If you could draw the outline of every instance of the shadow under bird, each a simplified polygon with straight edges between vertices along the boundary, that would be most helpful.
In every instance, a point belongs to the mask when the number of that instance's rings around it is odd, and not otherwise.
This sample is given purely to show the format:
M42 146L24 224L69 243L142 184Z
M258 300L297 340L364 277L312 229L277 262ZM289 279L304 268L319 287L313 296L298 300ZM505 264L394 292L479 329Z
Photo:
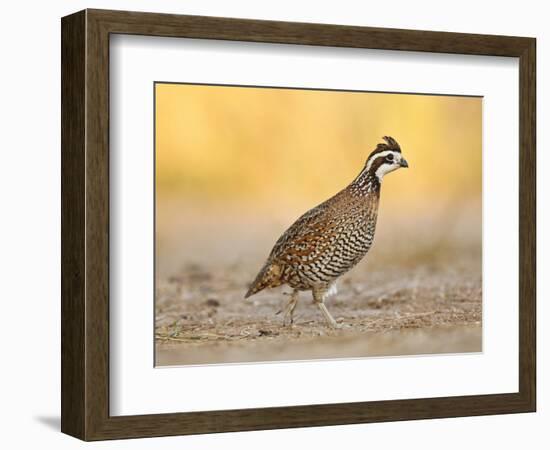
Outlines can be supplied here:
M371 247L374 238L379 204L381 184L385 175L398 169L408 167L407 161L403 158L399 144L391 137L385 136L380 144L372 151L359 175L345 188L324 202L304 214L285 231L275 244L267 260L244 297L249 297L266 288L273 288L285 284L294 289L284 309L284 324L292 324L294 311L298 300L299 291L311 290L314 303L319 307L330 327L339 328L340 324L336 322L324 304L324 300L335 291L335 281L352 268L365 256Z

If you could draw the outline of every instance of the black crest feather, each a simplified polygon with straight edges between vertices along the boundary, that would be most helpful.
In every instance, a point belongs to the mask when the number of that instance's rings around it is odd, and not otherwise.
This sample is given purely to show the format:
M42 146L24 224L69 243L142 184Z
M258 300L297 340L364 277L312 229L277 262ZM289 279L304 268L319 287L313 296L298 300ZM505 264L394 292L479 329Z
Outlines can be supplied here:
M378 153L390 150L395 151L401 153L401 149L399 145L395 139L389 136L385 136L382 139L386 142L382 143L379 143L369 156L369 160L371 158Z
M401 149L399 145L395 139L389 136L383 136L383 138L382 138L385 142L386 143L381 143L377 145L377 149L379 148L383 148L382 152L383 151L386 150L391 150L396 151L400 153Z

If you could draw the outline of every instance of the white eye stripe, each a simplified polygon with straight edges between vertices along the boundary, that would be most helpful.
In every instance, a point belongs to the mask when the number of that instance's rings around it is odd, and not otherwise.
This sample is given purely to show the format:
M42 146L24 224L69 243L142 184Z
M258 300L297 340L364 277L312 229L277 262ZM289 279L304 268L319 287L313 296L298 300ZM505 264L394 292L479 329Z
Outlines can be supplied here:
M395 151L393 150L389 150L381 152L375 154L368 162L366 168L367 172L371 167L373 162L377 159L381 157L385 157L391 154L394 156L394 160L395 158Z

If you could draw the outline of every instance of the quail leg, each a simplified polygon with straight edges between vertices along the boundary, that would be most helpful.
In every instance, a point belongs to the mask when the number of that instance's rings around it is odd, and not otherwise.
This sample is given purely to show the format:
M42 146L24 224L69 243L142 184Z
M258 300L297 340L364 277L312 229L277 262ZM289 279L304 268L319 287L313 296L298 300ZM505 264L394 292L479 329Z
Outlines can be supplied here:
M317 305L323 314L328 324L331 328L338 329L342 327L342 325L336 322L324 304L324 297L327 291L326 289L322 289L314 288L312 291L314 301Z
M292 325L293 323L293 317L294 311L297 305L298 298L299 292L298 290L292 290L294 291L290 294L290 298L285 307L283 321L283 326Z

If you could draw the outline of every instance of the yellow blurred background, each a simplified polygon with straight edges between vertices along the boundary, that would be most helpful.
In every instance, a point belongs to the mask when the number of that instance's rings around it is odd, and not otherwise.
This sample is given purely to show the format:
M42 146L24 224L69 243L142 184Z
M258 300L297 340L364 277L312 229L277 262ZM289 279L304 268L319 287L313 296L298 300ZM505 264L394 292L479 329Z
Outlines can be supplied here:
M186 253L196 258L215 250L224 253L246 255L245 247L255 245L258 260L265 257L278 236L300 215L346 186L361 170L369 154L386 134L398 140L410 168L393 173L384 178L377 236L399 232L409 226L411 233L402 233L410 248L411 237L422 240L423 252L434 242L453 239L455 244L472 243L481 248L482 137L482 98L472 97L218 86L157 83L156 88L156 148L157 258L162 267L177 267ZM250 231L254 234L255 244L250 243Z
M192 85L156 84L156 179L158 196L181 196L200 201L280 201L287 198L300 203L310 203L335 193L349 183L361 169L368 155L385 134L392 136L399 142L410 165L410 171L387 179L383 188L397 191L406 196L407 204L415 208L433 201L479 198L481 191L481 98L470 97L422 95ZM385 202L403 201L389 194Z

